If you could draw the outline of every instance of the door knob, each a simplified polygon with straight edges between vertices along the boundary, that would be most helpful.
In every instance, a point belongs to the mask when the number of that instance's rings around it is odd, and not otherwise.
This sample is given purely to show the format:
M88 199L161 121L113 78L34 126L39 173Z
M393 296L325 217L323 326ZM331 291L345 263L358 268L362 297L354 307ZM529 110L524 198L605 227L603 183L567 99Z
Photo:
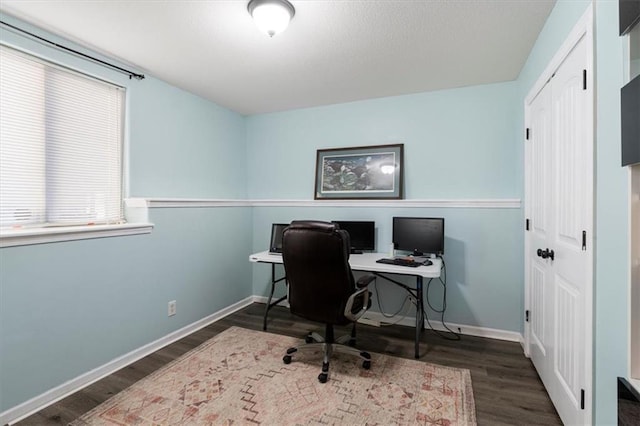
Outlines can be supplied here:
M545 250L539 249L537 250L537 254L538 256L543 258L544 259L550 258L553 262L555 254L553 250L549 250L547 247Z

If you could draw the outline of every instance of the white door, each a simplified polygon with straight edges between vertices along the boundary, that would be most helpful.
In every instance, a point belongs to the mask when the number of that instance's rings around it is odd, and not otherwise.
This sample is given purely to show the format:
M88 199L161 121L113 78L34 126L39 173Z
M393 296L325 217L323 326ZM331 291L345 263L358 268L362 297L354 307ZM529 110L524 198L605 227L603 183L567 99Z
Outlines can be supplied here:
M530 313L528 339L529 354L564 424L583 424L591 418L584 412L591 398L586 392L591 390L591 372L585 357L590 349L591 322L585 316L592 311L587 305L591 300L591 246L586 242L591 241L593 189L593 146L590 114L591 90L587 90L585 74L588 67L587 41L584 36L568 54L551 78L529 105L530 144L527 148L527 214L529 221L527 256L528 305Z
M553 334L551 315L553 306L552 291L553 285L549 262L537 255L537 249L545 249L550 246L550 237L554 231L549 227L553 225L551 198L552 186L553 158L551 154L553 146L551 142L552 126L551 120L552 116L551 85L547 84L539 93L530 106L531 121L528 148L529 172L531 178L528 195L531 207L528 215L529 225L529 246L527 252L528 259L529 289L530 298L529 309L530 329L529 327L530 356L543 382L547 383L551 374L551 356L547 354L551 350Z

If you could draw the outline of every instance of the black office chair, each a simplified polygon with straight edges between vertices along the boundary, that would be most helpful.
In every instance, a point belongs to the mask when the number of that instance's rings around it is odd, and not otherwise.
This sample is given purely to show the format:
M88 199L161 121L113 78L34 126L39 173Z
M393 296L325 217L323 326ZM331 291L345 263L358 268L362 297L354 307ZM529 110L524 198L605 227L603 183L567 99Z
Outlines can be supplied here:
M349 263L350 245L349 234L336 224L316 221L293 221L285 230L283 236L283 261L288 284L288 299L291 313L309 320L323 323L327 326L324 339L318 333L310 333L306 338L306 345L289 348L283 358L284 364L290 364L293 354L299 350L323 348L324 355L321 374L317 378L322 384L328 380L329 362L333 350L357 355L363 360L362 367L368 370L371 366L370 355L351 346L344 346L343 343L355 344L355 322L370 306L370 293L366 287L375 279L375 275L365 275L355 282ZM351 334L334 340L334 325L345 325L353 322Z

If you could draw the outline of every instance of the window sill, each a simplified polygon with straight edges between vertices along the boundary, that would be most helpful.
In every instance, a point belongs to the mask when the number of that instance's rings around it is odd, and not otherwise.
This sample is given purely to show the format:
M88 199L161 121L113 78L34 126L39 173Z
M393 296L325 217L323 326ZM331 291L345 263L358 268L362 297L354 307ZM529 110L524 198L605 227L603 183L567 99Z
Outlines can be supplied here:
M90 239L143 234L150 234L154 225L150 223L144 223L131 223L115 225L95 225L41 228L32 228L4 230L0 232L0 248L28 245L58 242Z

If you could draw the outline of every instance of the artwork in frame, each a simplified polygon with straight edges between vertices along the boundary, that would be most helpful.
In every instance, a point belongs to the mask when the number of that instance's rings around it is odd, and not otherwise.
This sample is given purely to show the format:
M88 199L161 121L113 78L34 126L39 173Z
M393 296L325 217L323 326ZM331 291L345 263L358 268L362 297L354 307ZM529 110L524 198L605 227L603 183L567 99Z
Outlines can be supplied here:
M327 149L317 150L315 188L314 199L401 199L403 195L403 144L395 144L391 145L385 145Z

